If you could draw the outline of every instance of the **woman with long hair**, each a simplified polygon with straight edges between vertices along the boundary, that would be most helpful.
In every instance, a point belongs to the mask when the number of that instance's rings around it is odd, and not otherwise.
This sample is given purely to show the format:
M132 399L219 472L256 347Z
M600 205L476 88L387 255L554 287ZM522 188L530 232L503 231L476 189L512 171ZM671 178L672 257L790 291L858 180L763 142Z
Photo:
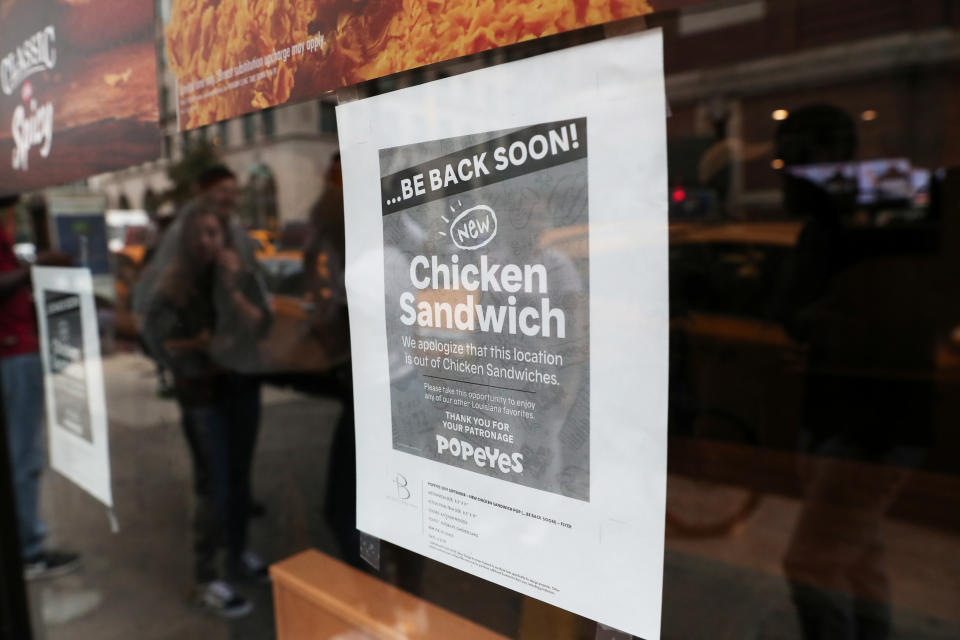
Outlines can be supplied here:
M145 320L144 333L173 373L175 394L182 412L182 421L193 462L196 500L194 517L195 603L226 617L239 617L252 611L252 604L237 593L226 579L239 574L265 576L265 564L246 549L249 514L249 474L253 445L246 430L238 427L233 405L237 402L231 381L235 373L221 363L235 359L229 354L253 347L269 322L270 311L231 244L229 231L223 218L199 201L188 205L182 212L181 234L174 258L161 272ZM218 558L221 547L226 553L226 558Z

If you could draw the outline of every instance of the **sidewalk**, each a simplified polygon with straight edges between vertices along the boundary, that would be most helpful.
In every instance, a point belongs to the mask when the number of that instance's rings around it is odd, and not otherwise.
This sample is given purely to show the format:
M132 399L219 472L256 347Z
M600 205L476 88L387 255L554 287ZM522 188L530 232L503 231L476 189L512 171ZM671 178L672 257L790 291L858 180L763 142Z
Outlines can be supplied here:
M256 605L252 617L226 623L187 604L192 581L192 548L190 523L192 483L189 455L180 428L176 402L158 398L152 363L139 355L123 354L104 359L115 506L121 532L112 535L104 507L52 470L44 475L42 503L53 543L80 551L85 565L79 574L41 584L44 614L59 624L48 624L47 640L148 640L174 638L185 640L265 639L274 637L270 585L237 585ZM263 420L255 463L254 495L267 506L268 514L251 525L251 545L270 562L312 546L321 547L330 539L323 522L321 509L326 483L326 458L339 407L335 402L265 387ZM67 622L62 618L83 613L85 608L92 610Z

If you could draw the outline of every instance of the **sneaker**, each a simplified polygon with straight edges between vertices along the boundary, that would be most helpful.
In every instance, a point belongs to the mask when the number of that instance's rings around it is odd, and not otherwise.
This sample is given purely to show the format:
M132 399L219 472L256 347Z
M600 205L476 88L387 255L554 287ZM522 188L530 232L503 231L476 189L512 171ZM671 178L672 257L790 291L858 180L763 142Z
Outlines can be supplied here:
M216 580L204 585L198 585L194 597L194 603L224 618L237 618L248 615L254 608L250 601L236 593L226 581Z
M260 582L270 582L268 566L264 560L256 553L250 550L247 550L242 553L235 571L238 576Z
M80 560L78 554L57 550L47 550L24 560L24 576L27 581L59 577L76 571L80 566Z

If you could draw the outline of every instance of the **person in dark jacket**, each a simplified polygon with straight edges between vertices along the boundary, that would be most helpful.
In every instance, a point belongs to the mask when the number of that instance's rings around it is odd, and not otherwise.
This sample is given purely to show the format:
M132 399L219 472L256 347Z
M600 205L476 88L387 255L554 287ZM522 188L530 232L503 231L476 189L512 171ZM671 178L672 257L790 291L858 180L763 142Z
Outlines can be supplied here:
M934 377L934 350L937 320L931 312L938 306L930 296L938 276L931 233L922 228L878 228L855 220L857 184L838 175L819 185L792 168L809 164L848 163L855 157L856 138L853 120L831 105L814 105L793 111L781 125L777 137L778 156L784 160L784 202L789 212L806 219L795 250L779 314L791 337L807 347L802 443L804 504L782 561L806 640L884 640L891 635L890 592L883 551L882 520L931 441L936 392Z

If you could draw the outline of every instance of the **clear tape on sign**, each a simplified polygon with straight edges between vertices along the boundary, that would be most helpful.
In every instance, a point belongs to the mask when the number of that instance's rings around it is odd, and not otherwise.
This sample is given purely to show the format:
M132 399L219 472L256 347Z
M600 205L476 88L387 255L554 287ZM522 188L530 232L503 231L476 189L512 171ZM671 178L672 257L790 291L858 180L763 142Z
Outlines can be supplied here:
M623 632L598 622L596 633L596 640L631 640L635 637L630 634Z
M111 507L107 509L107 515L110 525L111 533L115 534L119 533L120 529L119 522L114 509Z
M372 536L361 531L359 542L359 556L376 571L380 571L381 545L380 538Z

